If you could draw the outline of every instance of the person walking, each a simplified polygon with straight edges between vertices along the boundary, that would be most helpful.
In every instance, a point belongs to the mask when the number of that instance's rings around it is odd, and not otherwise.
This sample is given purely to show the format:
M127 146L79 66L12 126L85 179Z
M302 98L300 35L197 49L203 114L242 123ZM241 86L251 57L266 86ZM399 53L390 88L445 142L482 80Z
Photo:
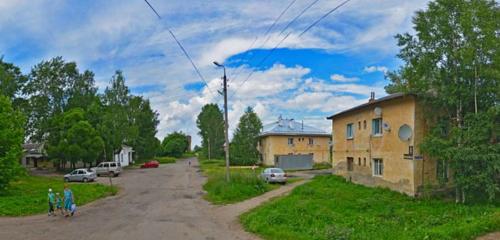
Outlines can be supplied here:
M59 192L57 192L56 195L56 212L58 212L62 215L60 216L64 215L63 210L62 203L62 199Z
M53 193L51 188L49 188L48 191L48 203L49 207L48 216L55 215L54 212L55 197L54 193Z
M74 196L71 190L68 185L69 184L65 184L64 187L64 207L65 217L68 217L70 214L73 215L72 208L72 206L74 202Z

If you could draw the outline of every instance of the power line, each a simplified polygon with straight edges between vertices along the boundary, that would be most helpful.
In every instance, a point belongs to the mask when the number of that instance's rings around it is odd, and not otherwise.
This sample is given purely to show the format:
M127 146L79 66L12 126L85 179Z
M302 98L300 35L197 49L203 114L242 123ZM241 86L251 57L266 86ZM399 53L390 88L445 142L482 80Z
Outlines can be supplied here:
M285 31L299 18L314 5L320 0L315 0L305 8L293 19L286 25L278 35L278 36L282 34Z
M300 37L308 31L322 20L335 11L351 0L346 0L332 9L310 25L300 34L297 36ZM262 59L258 64L256 68L257 69L265 62L282 43L289 37L292 32L291 30L284 38L282 38L280 42ZM247 77L238 87L240 87L249 80L251 76L255 73L255 71L251 71L249 75ZM308 5L305 9L306 11L319 0L317 0ZM235 89L235 90L231 96L231 97L235 95L238 89ZM301 16L305 11L304 10L297 16ZM295 17L291 22L295 22L294 21L299 18ZM290 25L290 23L283 29L285 29Z
M188 53L180 42L175 35L171 29L167 26L167 29L170 34L176 42L187 58L190 62L197 74L200 78L205 84L207 88L212 95L214 95L214 94L210 88L207 81L206 80L202 75L198 68ZM144 0L147 4L149 6L159 19L161 19L161 17L151 4L146 0Z
M270 27L265 32L263 37L266 38L265 41L257 48L262 48L269 40L271 36L270 34L269 36L270 31L274 28L277 23L281 18L296 1L297 0L292 0L287 6L279 15L274 21ZM235 75L232 80L236 80L236 79L240 74L243 70L244 69L240 69ZM255 39L248 49L245 52L249 51L254 45L256 43L257 39L256 37ZM253 54L249 60L249 62L256 56L254 55ZM245 59L246 58L243 58L243 62ZM267 35L267 39L266 37Z

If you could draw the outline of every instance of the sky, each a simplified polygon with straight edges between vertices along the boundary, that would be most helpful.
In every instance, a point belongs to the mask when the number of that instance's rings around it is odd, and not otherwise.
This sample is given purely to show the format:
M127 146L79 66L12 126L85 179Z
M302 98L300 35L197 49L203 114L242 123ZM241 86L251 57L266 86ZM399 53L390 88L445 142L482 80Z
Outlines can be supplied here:
M94 72L97 85L102 92L117 69L122 70L132 93L150 99L153 108L159 113L158 139L174 131L182 131L192 136L194 144L201 142L196 125L196 118L202 106L208 103L216 103L222 108L224 99L220 95L222 70L213 65L214 60L227 66L230 135L231 135L246 107L252 107L264 124L276 121L278 117L291 118L330 132L332 124L325 117L367 101L371 91L375 92L377 98L386 95L383 87L389 83L384 76L389 71L397 70L402 63L397 57L399 49L394 35L412 31L412 18L415 12L426 8L427 0L352 0L324 19L304 34L300 35L311 24L343 1L335 0L319 0L301 16L292 22L295 17L315 0L149 0L162 18L157 18L143 0L0 0L0 55L6 61L18 65L26 75L33 65L60 55L67 61L75 61L81 71L88 69ZM173 31L199 69L204 79L199 77L168 31L169 27ZM273 26L278 16L292 2L291 6ZM285 36L288 37L275 49Z

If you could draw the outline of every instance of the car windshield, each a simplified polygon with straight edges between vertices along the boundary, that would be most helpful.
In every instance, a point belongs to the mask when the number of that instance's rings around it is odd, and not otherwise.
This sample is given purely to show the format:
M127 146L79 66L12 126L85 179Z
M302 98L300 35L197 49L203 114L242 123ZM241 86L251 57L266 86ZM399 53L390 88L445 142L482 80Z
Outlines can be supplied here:
M283 173L285 172L281 169L271 169L271 173Z

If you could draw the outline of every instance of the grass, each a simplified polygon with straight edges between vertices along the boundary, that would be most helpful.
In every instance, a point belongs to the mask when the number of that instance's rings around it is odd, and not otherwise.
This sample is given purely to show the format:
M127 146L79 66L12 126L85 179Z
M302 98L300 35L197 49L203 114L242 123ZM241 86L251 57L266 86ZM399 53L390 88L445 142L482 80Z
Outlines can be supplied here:
M317 163L313 164L313 169L316 170L331 169L332 167L333 166L329 163Z
M63 187L64 183L61 177L26 176L12 183L4 194L0 195L0 216L24 216L48 212L47 194L49 188L52 188L54 192L60 192L61 196L63 193ZM70 187L74 194L77 206L80 206L100 198L116 194L117 190L116 186L112 188L101 184L69 183Z
M318 176L310 182L296 188L288 196L276 199L242 215L240 219L246 230L257 234L266 239L295 239L299 240L318 239L470 239L488 232L500 230L500 207L496 205L458 205L454 203L437 200L419 200L386 189L376 188L371 188L346 182L343 178L336 176Z
M261 168L256 169L255 172L248 168L231 168L230 171L231 175L230 176L231 181L229 183L225 181L225 175L224 160L200 160L201 167L208 179L202 188L208 193L203 197L207 200L215 204L226 204L238 202L260 195L268 191L278 188L280 186L276 184L268 184L260 179L259 175L262 170Z
M158 161L160 164L166 164L175 163L177 160L178 159L174 157L170 157L166 156L164 157L156 157L154 160Z

